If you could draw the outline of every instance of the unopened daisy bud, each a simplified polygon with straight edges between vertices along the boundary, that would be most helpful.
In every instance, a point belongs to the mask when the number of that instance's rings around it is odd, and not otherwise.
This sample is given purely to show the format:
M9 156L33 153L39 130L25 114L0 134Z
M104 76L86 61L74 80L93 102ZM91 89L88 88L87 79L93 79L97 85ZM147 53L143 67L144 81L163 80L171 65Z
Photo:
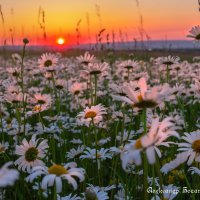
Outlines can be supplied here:
M91 188L87 188L85 194L87 200L96 200L97 198L96 194L95 193Z
M24 38L23 41L24 44L28 44L29 42L30 41L26 38Z

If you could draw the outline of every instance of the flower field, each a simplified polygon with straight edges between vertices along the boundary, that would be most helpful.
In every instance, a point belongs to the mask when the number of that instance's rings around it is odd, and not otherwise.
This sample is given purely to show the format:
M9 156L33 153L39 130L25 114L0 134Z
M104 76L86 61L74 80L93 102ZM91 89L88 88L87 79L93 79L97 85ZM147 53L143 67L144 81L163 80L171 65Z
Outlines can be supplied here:
M200 116L200 57L194 57L192 62L173 56L153 57L148 60L141 60L136 58L133 53L126 60L112 52L104 52L103 56L95 56L90 52L71 57L64 56L60 53L44 53L40 56L30 56L26 49L30 42L24 38L21 54L12 54L8 59L0 58L1 66L0 95L0 155L1 159L0 178L0 199L17 200L41 200L45 199L56 200L77 200L81 199L92 200L145 200L200 199ZM200 27L194 27L190 32L189 37L200 40Z

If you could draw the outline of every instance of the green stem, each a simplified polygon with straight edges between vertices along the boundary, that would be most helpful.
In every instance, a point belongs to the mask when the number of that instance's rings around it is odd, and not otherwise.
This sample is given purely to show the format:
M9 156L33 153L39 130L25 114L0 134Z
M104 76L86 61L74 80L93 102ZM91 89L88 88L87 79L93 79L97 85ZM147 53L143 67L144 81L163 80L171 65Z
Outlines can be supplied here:
M22 105L23 109L22 111L22 115L20 115L21 120L20 118L21 122L23 117L24 129L24 135L25 133L26 121L25 117L26 119L25 115L26 109L26 104L27 98L25 97L24 86L24 61L26 48L26 44L28 44L28 41L23 40L24 43L22 52L21 69L20 75L21 79L21 83L22 95ZM21 105L20 108L21 110Z
M122 108L123 118L122 125L121 136L121 140L120 143L121 141L120 145L123 145L123 137L125 129L125 108L122 103L123 109ZM125 142L124 140L124 144L125 146Z
M24 61L25 53L26 43L24 43L22 54L21 67L21 75L20 73L21 79L21 83L22 95L23 109L23 113L25 110L25 100L24 85Z
M23 97L22 100L23 98L23 105L24 103L24 78L23 80L24 72L24 63L23 65L24 61L25 53L26 42L23 47L22 55L21 66L21 75L20 73L21 77L21 85Z
M83 142L84 146L86 146L85 135L85 133L83 127L81 127L81 130Z
M59 89L58 94L58 113L60 116L61 104L61 91Z
M56 182L53 188L53 200L57 200L57 196L56 187Z
M148 194L147 190L148 186L148 165L147 158L145 152L143 152L143 188L144 196L144 200L148 200ZM143 120L144 134L148 133L147 132L146 116L146 108L144 108L143 111Z
M22 106L19 106L19 109L17 104L13 104L15 105L16 114L16 118L18 122L18 133L21 133L21 116L20 107ZM20 136L19 134L18 141L19 143L19 138Z
M57 94L55 85L55 81L54 72L50 72L52 73L52 80L54 91L55 97L57 100Z
M156 189L155 178L155 170L154 165L152 165L152 169L153 181L153 189ZM154 192L154 200L156 200L156 194Z
M99 187L101 183L100 182L100 176L98 166L98 141L96 127L93 121L92 122L94 128L95 140L96 157L96 160L97 172L98 177L97 175L98 178L99 184Z
M97 99L97 81L98 77L96 73L94 76L94 79L95 88L94 93L95 91L94 95L95 95L94 98L94 105L96 105Z
M156 168L156 171L158 175L161 188L163 189L163 185L164 187L163 183L163 179L160 169L160 165L157 155L156 158L156 166L155 164ZM162 194L162 198L165 198L163 196L163 192Z
M93 94L92 81L92 76L90 74L90 88L91 102L90 102L92 106L93 104Z
M169 66L167 64L167 78L166 76L167 80L166 80L168 84L169 82Z
M55 139L53 134L52 136L52 154L53 162L56 163L56 159L55 154L56 150L55 149Z
M2 134L1 132L2 136L2 141L4 141L4 137L3 124L3 117L2 113L1 104L0 105L0 118L1 126L1 130Z
M192 188L188 180L186 175L184 175L186 183L190 190L191 192L192 190ZM195 200L195 197L193 193L191 193L191 196L192 200Z
M38 116L39 122L41 122L43 130L44 130L44 125L41 113L39 111Z
M130 70L128 67L127 71L128 69L127 73L128 71L127 81L129 82Z

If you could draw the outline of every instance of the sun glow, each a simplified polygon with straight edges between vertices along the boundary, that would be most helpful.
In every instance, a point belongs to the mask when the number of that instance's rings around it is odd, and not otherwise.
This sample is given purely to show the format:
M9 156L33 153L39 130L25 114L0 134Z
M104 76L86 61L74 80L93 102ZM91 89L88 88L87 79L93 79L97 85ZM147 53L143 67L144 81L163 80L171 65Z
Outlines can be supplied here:
M59 45L63 45L65 43L65 39L61 37L60 36L57 40L57 44Z

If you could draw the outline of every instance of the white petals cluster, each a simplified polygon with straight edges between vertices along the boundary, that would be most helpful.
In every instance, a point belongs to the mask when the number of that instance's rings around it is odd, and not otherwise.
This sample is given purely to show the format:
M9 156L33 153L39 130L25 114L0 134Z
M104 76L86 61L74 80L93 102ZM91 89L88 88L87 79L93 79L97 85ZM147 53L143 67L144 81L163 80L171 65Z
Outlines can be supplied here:
M161 153L158 147L159 145L163 145L163 144L164 141L168 138L172 136L179 137L179 135L176 131L176 126L174 126L174 123L170 120L173 120L169 117L167 118L166 118L161 121L157 118L153 119L151 126L151 127L147 133L143 135L138 139L133 141L125 146L124 149L121 154L122 165L125 170L129 164L136 163L134 164L139 165L142 163L141 152L145 152L149 163L153 165L156 161L156 154L160 157L161 157ZM165 145L169 144L170 143L166 143Z
M74 191L75 190L78 188L78 184L76 179L75 178L75 177L79 179L79 182L83 182L85 178L85 170L82 168L77 168L77 164L75 162L71 162L64 165L59 165L55 164L48 168L49 167L44 166L40 166L34 167L31 173L26 179L27 181L31 182L36 178L39 176L44 176L42 180L42 189L47 190L47 188L53 186L55 183L57 193L60 193L62 190L62 180L67 180L68 183L73 186Z
M12 162L8 162L4 164L0 169L0 188L8 186L10 186L14 185L15 181L19 178L19 172L17 170L13 169L12 169L7 168L12 165Z

